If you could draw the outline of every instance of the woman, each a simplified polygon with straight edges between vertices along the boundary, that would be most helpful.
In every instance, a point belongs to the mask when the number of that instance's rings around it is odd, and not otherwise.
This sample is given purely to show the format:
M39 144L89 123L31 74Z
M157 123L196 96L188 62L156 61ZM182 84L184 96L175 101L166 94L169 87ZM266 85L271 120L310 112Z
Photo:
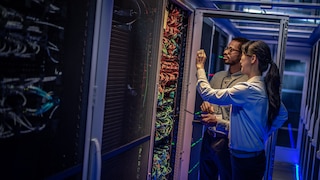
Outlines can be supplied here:
M196 63L198 80L197 85L197 89L204 101L220 105L232 105L230 119L230 147L232 170L232 178L235 180L261 180L264 174L266 165L265 148L265 143L269 135L283 124L287 119L288 114L286 109L281 102L280 95L280 79L279 70L276 65L272 60L269 46L264 41L249 41L242 46L241 66L241 73L248 75L248 81L238 83L233 87L225 89L212 89L206 77L204 66L206 56L203 50L199 50L197 53ZM268 70L264 79L261 74Z

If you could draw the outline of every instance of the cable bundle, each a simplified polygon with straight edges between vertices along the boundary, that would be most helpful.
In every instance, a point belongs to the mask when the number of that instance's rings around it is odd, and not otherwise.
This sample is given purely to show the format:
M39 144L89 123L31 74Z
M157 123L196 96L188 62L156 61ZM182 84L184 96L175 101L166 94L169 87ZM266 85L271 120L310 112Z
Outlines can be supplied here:
M152 171L152 179L162 179L164 180L168 178L172 171L170 161L170 153L174 153L171 146L174 126L176 117L175 112L177 97L176 99L179 76L180 64L179 65L181 54L181 37L183 25L182 19L183 21L184 16L177 7L171 5L168 9L168 15L164 27L164 32L162 42L162 52L160 64L159 84L158 93L158 104L157 108L155 138L154 159Z
M0 124L0 138L8 138L17 134L23 134L41 130L45 127L47 122L41 118L49 111L51 111L48 116L48 119L51 119L54 113L59 106L60 102L60 99L54 96L53 92L47 92L41 88L33 84L38 78L31 78L27 80L28 83L23 84L19 85L15 85L16 82L15 79L11 80L4 80L0 90L1 94L0 99L0 115L1 119ZM52 80L49 76L47 79Z
M169 160L170 158L170 154L167 152L170 150L168 145L163 147L159 147L154 149L153 163L152 174L153 179L158 180L163 180L167 179L166 177L170 172L171 174L172 169L171 169Z

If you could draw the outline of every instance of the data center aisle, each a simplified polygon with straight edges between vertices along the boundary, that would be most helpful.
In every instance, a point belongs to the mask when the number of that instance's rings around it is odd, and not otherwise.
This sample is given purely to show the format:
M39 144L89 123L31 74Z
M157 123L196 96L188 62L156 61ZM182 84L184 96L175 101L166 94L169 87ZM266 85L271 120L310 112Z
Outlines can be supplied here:
M296 177L296 168L294 164L283 162L279 162L275 161L274 164L274 166L272 180L299 180Z

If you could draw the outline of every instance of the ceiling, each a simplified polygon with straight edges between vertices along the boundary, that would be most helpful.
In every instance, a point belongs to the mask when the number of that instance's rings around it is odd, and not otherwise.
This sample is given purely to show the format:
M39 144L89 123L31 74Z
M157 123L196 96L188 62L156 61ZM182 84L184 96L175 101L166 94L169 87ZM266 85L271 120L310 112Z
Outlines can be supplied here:
M198 7L206 8L210 8L222 10L231 11L254 13L274 15L283 15L289 17L288 35L287 44L294 44L308 46L313 45L320 37L320 0L244 0L240 1L230 0L221 0L217 1L213 0L189 0L189 2ZM264 39L268 40L277 38L279 29L278 25L269 22L253 21L237 19L228 19L227 23L239 32L241 36L247 37L249 39Z

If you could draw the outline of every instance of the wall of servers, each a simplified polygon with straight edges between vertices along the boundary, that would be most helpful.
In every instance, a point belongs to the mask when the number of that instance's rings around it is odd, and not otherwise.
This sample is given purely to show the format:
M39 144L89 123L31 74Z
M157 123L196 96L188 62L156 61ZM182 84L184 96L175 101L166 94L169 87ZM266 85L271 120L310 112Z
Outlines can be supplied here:
M114 0L112 16L103 16L102 21L113 17L110 27L112 43L100 37L96 39L110 45L110 57L98 60L107 64L97 78L104 75L109 76L104 85L98 84L99 90L105 88L106 94L97 94L96 101L103 99L102 106L94 107L103 117L96 123L98 127L103 127L102 132L93 131L100 136L102 163L100 162L103 179L109 177L128 178L174 179L183 171L191 178L198 177L199 155L203 126L195 120L193 129L186 133L192 134L192 141L183 149L186 114L194 116L194 120L198 119L199 111L198 103L194 111L185 109L188 83L189 67L194 65L194 59L189 60L192 23L191 8L173 1L133 0ZM94 15L98 9L92 8L97 1L84 1L80 9L68 9L67 2L43 0L27 0L16 3L5 0L0 3L0 146L1 172L8 170L15 174L17 166L21 169L20 176L29 179L42 179L52 176L56 179L72 178L80 180L87 161L83 160L86 155L85 141L92 137L86 136L88 93L93 87L89 87L90 72L91 60L94 23ZM320 155L319 131L320 73L320 40L313 47L312 56L308 69L307 90L303 96L301 119L302 142L299 162L302 179L319 179L320 169L319 163ZM214 30L223 49L227 43L227 34L217 27L213 28L204 25L204 29L210 36ZM69 25L69 37L65 34L67 21L75 26ZM188 168L182 169L181 164L190 160ZM215 71L223 69L223 65L215 64ZM106 53L105 47L97 47L100 53ZM222 49L212 57L217 61ZM37 158L27 158L30 153L37 154ZM65 14L67 10L72 12L70 17ZM204 39L210 42L213 37ZM190 157L182 157L187 153ZM123 167L127 168L123 174ZM45 134L46 129L50 132Z
M320 118L319 114L320 108L319 104L320 102L320 95L319 93L320 89L320 85L319 81L320 73L319 66L320 68L320 42L319 40L313 45L312 52L312 56L311 60L309 64L308 71L309 72L308 77L307 90L304 95L305 97L303 103L301 116L301 120L302 128L300 129L302 132L302 140L300 148L300 159L299 157L300 173L301 179L319 179L320 175L320 168L319 163L320 157L319 124Z

